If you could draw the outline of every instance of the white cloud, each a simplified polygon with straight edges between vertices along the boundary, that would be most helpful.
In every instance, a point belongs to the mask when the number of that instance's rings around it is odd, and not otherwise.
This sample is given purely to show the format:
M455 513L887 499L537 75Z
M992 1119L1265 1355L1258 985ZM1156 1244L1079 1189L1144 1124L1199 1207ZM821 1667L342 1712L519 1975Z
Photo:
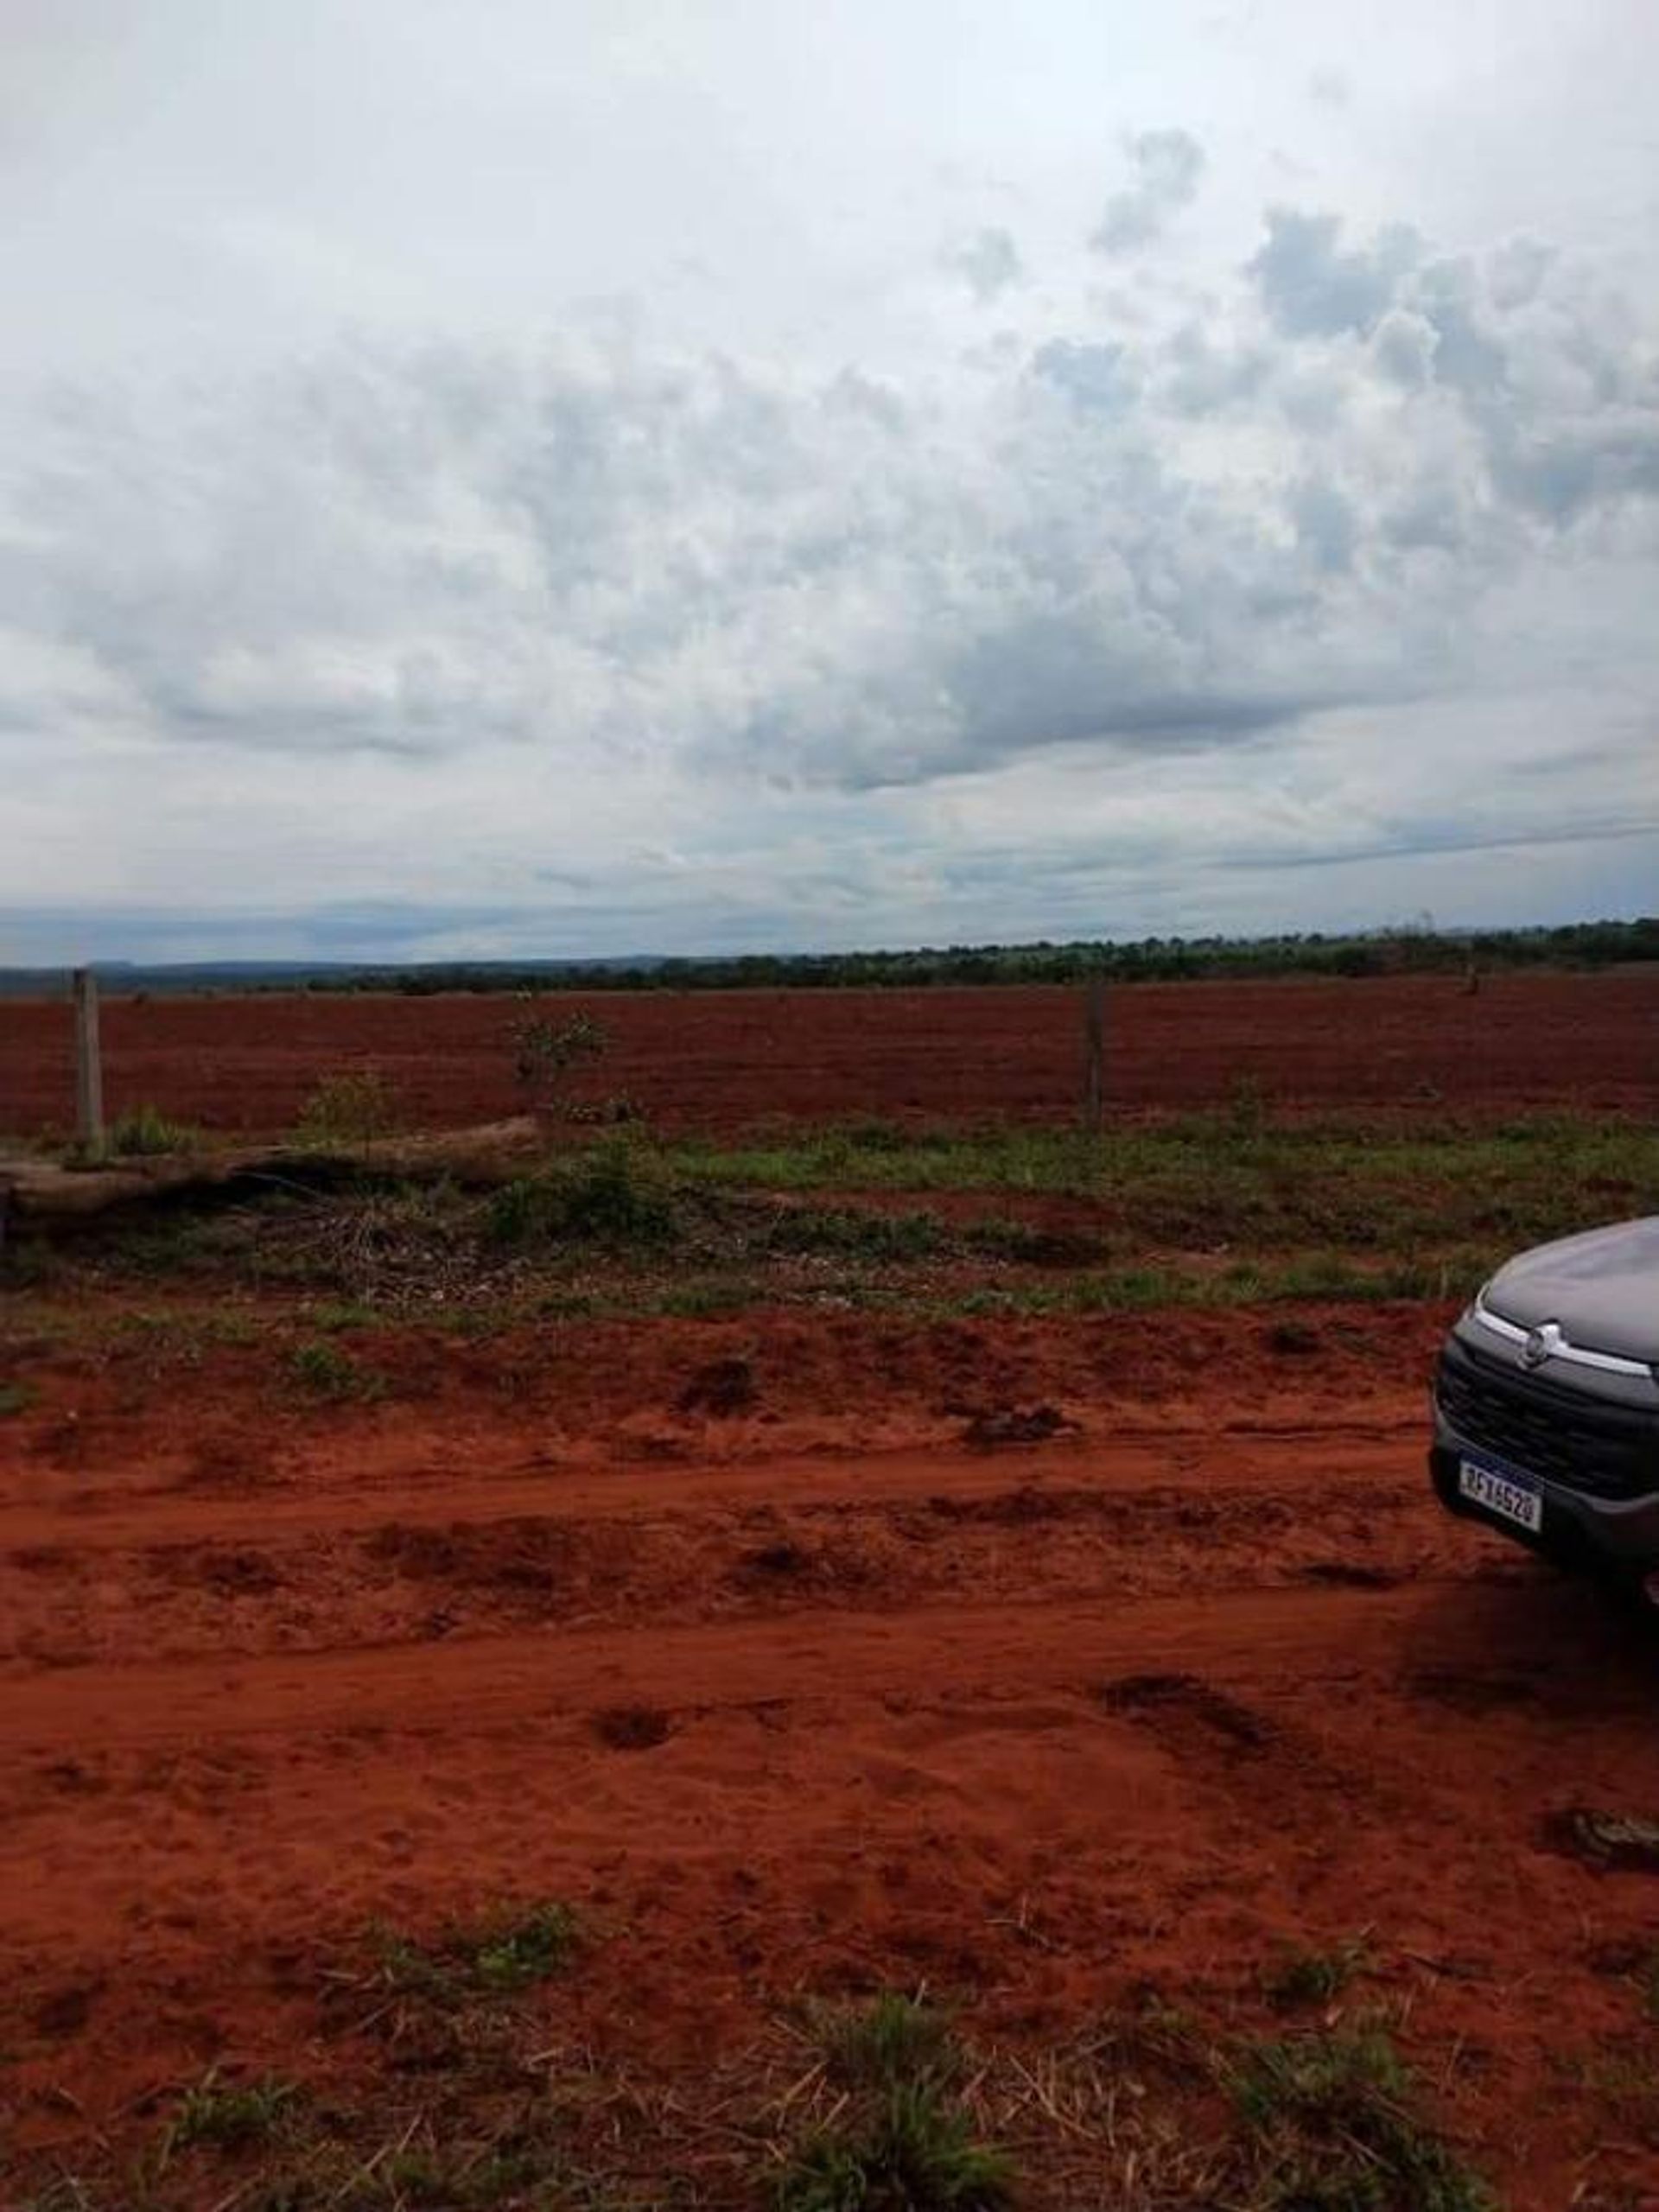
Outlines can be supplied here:
M1156 241L1174 216L1195 199L1206 162L1204 148L1189 132L1178 127L1141 131L1128 143L1135 177L1131 186L1110 197L1090 242L1097 251L1109 255L1129 254Z
M850 135L820 56L757 5L726 31L579 10L556 54L531 8L503 12L500 53L463 41L442 0L376 21L385 49L376 115L318 93L315 63L283 28L207 33L195 0L170 0L80 74L44 10L29 65L68 92L14 143L23 184L54 179L79 248L0 398L0 728L12 906L159 916L180 903L251 931L307 912L330 939L511 950L556 918L588 948L1082 926L1319 917L1356 885L1465 850L1470 901L1531 897L1498 847L1573 833L1552 882L1647 815L1659 696L1649 591L1659 531L1659 294L1628 251L1585 251L1587 201L1548 239L1522 207L1428 222L1415 175L1340 168L1330 94L1308 98L1309 16L1269 11L1288 60L1271 126L1235 91L1217 46L1169 47L1132 88L1141 113L1192 120L1128 137L1129 177L1092 232L1103 115L1077 60L1103 32L1080 10L1067 70L1033 60L1028 36L964 46L952 122L931 105L940 38L854 12L817 32L864 104ZM1406 5L1398 53L1367 78L1356 115L1397 118L1433 43ZM1262 213L1265 138L1300 126L1308 182ZM567 118L588 168L538 169L550 116ZM632 170L588 112L596 85L632 124ZM314 112L319 177L281 168L298 112ZM416 164L423 92L448 166ZM181 127L141 90L175 67ZM451 57L454 81L417 73L415 48ZM97 124L87 185L71 121ZM1549 748L1578 767L1566 786L1537 764Z

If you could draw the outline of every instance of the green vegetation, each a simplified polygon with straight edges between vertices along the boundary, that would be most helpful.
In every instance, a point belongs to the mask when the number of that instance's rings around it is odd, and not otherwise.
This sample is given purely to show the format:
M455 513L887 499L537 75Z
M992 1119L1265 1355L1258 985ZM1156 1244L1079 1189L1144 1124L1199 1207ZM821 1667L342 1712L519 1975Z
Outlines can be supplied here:
M1491 2192L1415 2114L1411 2078L1387 2035L1380 2028L1366 2027L1249 2044L1233 2061L1229 2083L1238 2110L1251 2133L1260 2183L1250 2202L1262 2212L1497 2212Z
M832 2082L850 2090L882 2089L927 2081L938 2086L956 2079L963 2069L964 2054L947 2017L919 1999L895 1992L884 1992L866 2004L814 2007L808 2015L809 2034Z
M526 1908L510 1908L477 1921L452 1924L429 1944L402 1936L383 1936L378 1942L378 1979L391 1993L449 2002L469 1997L486 1998L514 1995L565 1969L575 1955L582 1936L580 1923L571 1906L550 1899Z
M515 1077L535 1106L545 1112L558 1107L565 1078L575 1067L601 1057L610 1046L608 1033L590 1016L581 1012L556 1025L537 1017L529 1017L514 1024L510 1033Z
M1370 1964L1370 1955L1363 1937L1351 1937L1325 1951L1288 1948L1263 1978L1263 1990L1270 2003L1279 2009L1290 2010L1309 2004L1328 2005L1343 1992L1356 1976L1364 1972Z
M896 2085L884 2092L871 2110L807 2136L791 2151L773 2186L776 2212L992 2212L1013 2200L1013 2164L1002 2152L975 2140L969 2118L936 2086L923 2082Z
M786 2149L772 2190L777 2212L988 2212L1011 2200L1013 2164L1001 2150L980 2141L956 2087L966 2069L966 2055L944 2017L918 1999L886 1992L864 2005L817 2008L809 2017L809 2034L835 2099L832 2118L805 2129Z
M301 1142L319 1147L362 1143L386 1136L395 1129L400 1118L397 1098L387 1078L372 1068L330 1073L321 1077L302 1107L296 1129Z
M775 1143L715 1147L686 1143L661 1150L664 1170L690 1187L1032 1193L1096 1200L1109 1208L1115 1234L1147 1242L1272 1247L1337 1245L1383 1251L1488 1238L1505 1248L1659 1204L1659 1131L1645 1124L1546 1114L1472 1128L1452 1123L1413 1131L1336 1122L1268 1125L1241 1139L1222 1113L1108 1131L1096 1141L1062 1130L1000 1129L956 1134L920 1133L903 1142L842 1129L793 1133Z
M33 1384L20 1381L0 1382L0 1419L21 1416L37 1402L38 1394Z
M291 2118L301 2094L292 2082L269 2074L245 2083L226 2082L212 2071L201 2082L185 2094L171 2122L166 2139L168 2152L201 2145L221 2150L234 2150L270 2142Z
M145 1103L120 1114L108 1130L107 1148L114 1156L129 1157L166 1155L189 1151L199 1142L199 1133L191 1127L166 1118L155 1105Z
M1427 925L1348 935L1286 934L1260 938L1154 938L1128 942L1080 940L836 953L689 957L614 963L433 963L393 967L308 968L300 965L233 973L236 988L405 994L579 992L1071 983L1098 973L1115 982L1295 976L1357 977L1394 973L1463 973L1471 963L1482 970L1534 967L1596 968L1659 957L1659 918L1497 931L1443 933ZM226 970L181 968L129 971L123 985L187 990L224 983ZM0 973L7 991L29 990L38 980L25 969Z
M652 1163L624 1141L612 1141L529 1178L511 1181L492 1197L484 1217L485 1236L494 1244L518 1247L574 1243L616 1246L662 1245L675 1237L677 1225L670 1187Z
M335 1344L307 1341L289 1351L285 1364L289 1377L310 1396L328 1402L371 1401L385 1395L388 1387L385 1376L364 1367Z

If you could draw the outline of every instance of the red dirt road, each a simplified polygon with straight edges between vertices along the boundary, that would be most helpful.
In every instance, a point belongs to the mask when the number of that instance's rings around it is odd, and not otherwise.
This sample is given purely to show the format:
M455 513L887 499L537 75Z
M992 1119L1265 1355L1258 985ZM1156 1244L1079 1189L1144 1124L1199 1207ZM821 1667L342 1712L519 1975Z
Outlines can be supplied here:
M1554 1848L1551 1820L1574 1806L1659 1812L1653 1643L1641 1625L1437 1511L1424 1492L1420 1376L1445 1313L1405 1306L1308 1313L1313 1348L1276 1352L1267 1317L1200 1315L892 1326L791 1316L531 1332L481 1346L400 1338L402 1391L382 1407L302 1409L281 1402L255 1351L213 1347L166 1367L137 1350L37 1357L38 1403L0 1430L0 1978L10 2006L0 2094L20 2145L79 2141L143 2092L220 2064L329 2073L315 1991L372 1920L414 1928L507 1896L575 1900L600 1934L559 2003L558 2034L672 2070L741 2048L791 1991L891 1981L956 1993L980 2033L1041 2040L1098 2015L1142 1980L1221 2018L1260 2013L1255 1979L1281 1939L1326 1946L1369 1928L1379 1997L1408 2006L1407 2037L1452 2133L1522 2212L1651 2182L1659 2158L1586 2086L1608 2056L1649 2047L1624 1961L1652 1938L1654 1877L1592 1872ZM972 1451L963 1433L976 1376L995 1398L1056 1403L1076 1428L1039 1450ZM687 1383L709 1360L741 1356L754 1368L758 1404L724 1421L679 1410ZM618 1749L601 1723L617 1707L648 1714L660 1741Z
M583 1007L611 1033L613 1048L583 1081L588 1095L627 1096L661 1128L724 1130L772 1118L817 1120L874 1116L917 1122L1068 1118L1080 1093L1081 995L1059 988L769 992L567 998L301 996L105 1001L103 1031L111 1111L145 1103L209 1129L270 1131L289 1126L320 1077L369 1065L383 1071L411 1127L465 1126L515 1110L509 1027L531 1012L554 1021ZM1647 1111L1659 1103L1659 969L1587 975L1498 975L1470 996L1452 976L1148 985L1116 989L1109 998L1107 1092L1117 1109L1182 1109L1223 1103L1246 1084L1273 1104L1525 1108L1567 1103ZM73 1122L69 1010L62 1003L0 1001L0 1131L22 1135Z

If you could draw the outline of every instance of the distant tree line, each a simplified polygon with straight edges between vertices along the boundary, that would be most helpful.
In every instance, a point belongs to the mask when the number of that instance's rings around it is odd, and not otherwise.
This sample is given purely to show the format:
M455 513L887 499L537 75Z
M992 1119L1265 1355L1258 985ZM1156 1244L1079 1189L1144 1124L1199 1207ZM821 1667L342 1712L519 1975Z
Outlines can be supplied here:
M945 985L1065 984L1099 974L1114 982L1304 976L1357 978L1408 973L1458 973L1541 967L1591 969L1659 959L1659 917L1602 922L1456 934L1415 927L1360 935L1290 934L1263 938L1151 938L1128 943L1081 940L849 953L699 957L623 963L441 964L333 971L307 979L306 988L324 991L390 991L415 995L457 991L500 992L715 990L766 988L913 988Z
M1393 974L1487 972L1527 968L1593 969L1659 959L1659 917L1475 932L1437 931L1426 922L1367 933L1147 938L1131 942L1087 939L840 953L363 965L296 962L99 963L98 971L106 990L116 994L395 993L415 996L454 992L514 994L868 988L1073 983L1096 974L1114 982L1293 976L1364 977ZM0 968L0 996L60 995L67 982L63 969Z

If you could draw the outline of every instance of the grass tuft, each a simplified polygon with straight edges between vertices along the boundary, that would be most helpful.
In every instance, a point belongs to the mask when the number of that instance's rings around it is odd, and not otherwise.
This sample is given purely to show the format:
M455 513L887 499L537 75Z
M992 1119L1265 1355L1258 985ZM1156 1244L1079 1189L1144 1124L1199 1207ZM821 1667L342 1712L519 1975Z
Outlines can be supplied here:
M883 2088L928 2082L939 2085L957 2079L963 2069L963 2053L948 2018L920 1999L887 1990L865 2004L817 2007L809 2017L809 2034L832 2081L852 2090Z
M270 2074L243 2084L226 2083L213 2071L183 2095L165 2139L168 2153L201 2145L220 2150L233 2150L270 2143L292 2117L302 2094L293 2082Z
M1307 2004L1331 2004L1370 1963L1370 1954L1363 1937L1345 1939L1326 1952L1287 1946L1278 1961L1263 1975L1262 1986L1268 2001L1279 2009L1291 2010Z
M813 2133L794 2146L774 2182L772 2198L777 2212L995 2212L1012 2201L1014 2169L1004 2152L976 2140L969 2117L938 2085L923 2081L889 2087L869 2113Z
M581 1942L581 1924L571 1906L550 1899L524 1909L509 1909L476 1922L452 1923L431 1944L399 1936L382 1936L378 1944L379 1979L394 1994L426 1998L442 2002L512 1995L553 1976L568 1967Z
M1419 2117L1413 2107L1411 2079L1387 2034L1375 2025L1249 2045L1231 2067L1230 2084L1237 2108L1252 2133L1259 2184L1249 2202L1261 2212L1496 2212L1496 2202L1485 2185Z
M633 1150L624 1142L611 1142L537 1176L514 1179L494 1194L485 1214L486 1241L505 1246L574 1243L618 1246L658 1245L672 1241L677 1225L671 1194L644 1168Z
M154 1104L145 1103L120 1114L110 1127L107 1141L109 1152L121 1157L161 1156L190 1151L199 1141L199 1133L190 1126L168 1119Z
M291 1380L310 1396L332 1402L371 1402L385 1395L388 1386L385 1376L372 1370L365 1368L336 1344L309 1341L295 1347L288 1356L285 1367Z

